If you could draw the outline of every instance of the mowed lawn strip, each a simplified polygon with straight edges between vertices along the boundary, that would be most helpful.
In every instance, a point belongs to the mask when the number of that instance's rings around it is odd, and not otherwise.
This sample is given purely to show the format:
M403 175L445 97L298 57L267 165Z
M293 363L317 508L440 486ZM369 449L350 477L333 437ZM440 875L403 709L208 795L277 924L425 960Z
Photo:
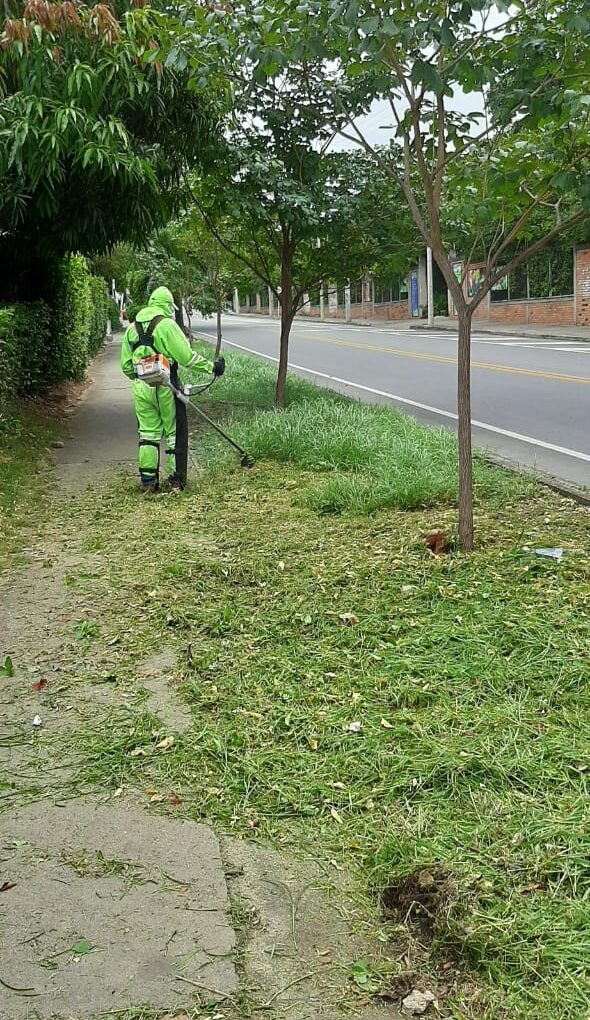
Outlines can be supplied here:
M252 473L240 470L216 439L200 432L194 446L203 469L190 491L178 499L162 496L146 505L127 495L112 507L117 518L132 520L114 577L125 609L128 676L149 642L176 646L180 658L183 696L193 710L193 728L164 753L153 753L154 718L114 712L111 728L83 736L84 780L112 789L136 786L177 795L190 817L208 817L232 832L358 870L375 897L417 870L440 877L429 923L419 930L437 960L455 959L472 979L452 994L454 1016L580 1020L589 1004L590 842L586 820L590 758L588 714L590 572L589 511L527 481L478 463L476 521L479 548L473 556L430 556L422 536L432 528L454 530L452 440L386 410L323 395L294 379L287 416L264 408L273 373L252 361L256 384L249 378L247 359L239 359L244 393L263 410L230 407L238 382L219 389L211 407L262 460ZM399 436L414 452L425 509L374 508L319 514L314 494L331 479L340 485L362 478L378 487L389 470ZM450 450L446 490L428 498L429 463ZM92 523L95 542L113 543L112 515L103 509ZM524 552L524 547L565 547L562 564ZM157 563L139 555L155 532L162 536ZM323 410L324 429L310 438L304 423ZM360 414L369 434L358 431ZM296 435L288 415L301 424Z
M188 492L141 500L128 480L69 502L63 534L86 555L68 573L69 592L80 595L91 623L70 644L72 660L61 672L64 684L84 682L96 660L96 682L105 671L113 706L65 727L61 734L39 733L39 747L54 743L56 761L75 761L75 790L109 796L137 789L157 809L211 821L221 830L325 862L326 874L350 869L379 904L384 891L393 962L381 988L415 968L439 987L450 963L452 979L443 1003L455 1018L582 1020L590 1003L590 840L588 836L590 512L522 478L478 464L476 494L477 552L432 557L422 536L435 527L454 534L454 443L447 434L430 431L388 409L361 407L292 379L287 415L271 411L272 368L231 356L230 370L206 404L260 459L254 471L242 471L218 439L201 430L194 441L198 465ZM192 727L169 742L159 720L138 699L146 657L168 649L176 650L178 692L192 711ZM417 876L430 890L420 914L399 894L409 876ZM413 452L415 496L411 498L395 460L401 447ZM406 923L424 950L407 963L400 945ZM523 547L564 546L562 563L536 556ZM386 501L350 498L359 483L389 494ZM315 497L332 483L346 495L338 504ZM48 517L64 512L60 503L45 506Z

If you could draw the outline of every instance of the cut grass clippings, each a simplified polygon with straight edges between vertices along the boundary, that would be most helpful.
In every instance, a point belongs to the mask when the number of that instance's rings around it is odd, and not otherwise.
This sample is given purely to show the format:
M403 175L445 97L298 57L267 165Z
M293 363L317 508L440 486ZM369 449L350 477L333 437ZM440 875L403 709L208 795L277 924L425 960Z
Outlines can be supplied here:
M63 528L82 554L79 566L71 569L71 591L93 589L94 599L85 670L108 670L113 707L55 736L39 734L40 749L55 741L55 760L73 760L78 788L112 795L139 790L158 810L209 821L238 838L258 838L293 855L310 855L326 866L356 870L378 903L385 888L389 930L398 940L405 923L426 950L404 963L405 950L392 949L401 980L418 967L420 987L436 987L437 965L458 967L463 978L440 998L452 1017L491 1020L583 1020L590 1006L590 838L588 833L590 574L590 511L518 477L478 464L476 514L477 552L471 556L429 554L422 536L432 529L454 530L454 443L446 433L432 432L385 408L370 409L291 379L287 414L272 412L272 368L231 354L226 378L215 387L208 406L261 460L252 472L242 472L213 436L200 432L195 445L202 469L186 493L141 500L126 480L94 500L91 493L70 504ZM144 702L123 697L141 689L140 667L147 654L175 650L181 694L192 711L193 726L172 740ZM415 923L399 892L416 872L425 888L440 875L442 882ZM75 640L60 682L79 686L81 673ZM566 549L562 564L522 550L556 544ZM341 486L339 498L317 498L330 485ZM253 407L232 408L231 401L245 395Z
M146 506L125 495L87 519L94 538L120 557L111 574L113 626L118 611L126 622L119 647L121 681L133 676L134 664L150 645L176 647L184 680L181 690L195 717L192 729L161 750L162 731L153 715L116 709L102 726L75 734L81 783L103 790L148 789L183 802L175 810L216 823L239 836L254 835L286 850L361 869L374 894L418 869L444 868L457 891L431 920L432 950L442 960L450 954L484 986L476 1003L458 992L454 999L455 1016L580 1020L587 1006L590 915L590 843L585 823L590 759L588 674L589 608L588 512L541 490L533 499L498 502L476 515L481 548L472 558L431 557L420 536L433 523L451 526L452 512L377 511L370 519L348 514L327 520L299 505L310 476L294 467L264 465L246 475L239 470L202 479L198 490L179 499L163 496ZM525 554L521 547L560 543L568 548L562 565ZM139 579L136 562L154 532L162 536L160 562L145 562ZM217 548L190 544L193 535L216 536Z
M38 471L47 459L47 446L63 432L62 426L41 411L41 405L32 403L5 408L0 414L0 571L13 564L11 557L17 553L22 530L31 524L31 516L38 507L40 499L46 496L47 487Z

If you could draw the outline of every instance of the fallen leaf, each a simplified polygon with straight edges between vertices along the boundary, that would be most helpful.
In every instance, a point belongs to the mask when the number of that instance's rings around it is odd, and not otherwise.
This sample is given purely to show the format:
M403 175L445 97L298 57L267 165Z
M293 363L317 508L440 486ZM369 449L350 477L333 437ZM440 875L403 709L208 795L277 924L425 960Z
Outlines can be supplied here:
M171 747L174 743L174 736L170 735L162 740L155 745L157 749L165 750Z
M317 750L319 745L317 739L315 738L308 738L307 741L309 748L313 751Z
M75 956L81 957L87 955L92 951L94 947L87 939L82 939L72 946L71 951Z
M354 721L349 724L348 729L349 732L356 733L360 732L363 724L359 721Z
M129 753L129 756L132 757L146 756L146 752L145 748L136 748Z
M42 724L42 720L40 716L39 715L35 715L32 721L32 722L33 727L40 727Z
M10 656L6 656L3 666L0 666L0 676L9 678L13 677L14 673L14 669L12 660Z
M339 614L339 618L345 625L349 626L353 626L359 624L359 620L357 616L353 613L342 613L344 614Z
M382 718L380 722L381 727L385 729L392 729L394 728L393 724L392 724L384 718Z
M160 803L164 801L165 800L165 796L161 794L155 794L150 797L150 803Z
M449 533L441 530L434 530L424 535L424 539L428 548L429 548L433 555L437 556L444 552L448 552L450 548L450 538Z
M330 813L332 818L339 824L343 824L343 822L342 818L336 810L336 809L332 807Z
M38 693L42 692L47 688L48 684L47 679L40 679L40 680L32 684L32 690Z
M172 793L169 799L170 799L170 803L175 806L177 806L182 804L182 800L174 793Z
M328 784L331 788L342 790L346 789L345 783L341 782L334 782Z
M212 796L216 796L217 797L221 796L222 792L223 791L219 788L215 787L207 788L207 792Z
M284 571L285 567L285 565L284 561L279 561L278 564L279 570Z

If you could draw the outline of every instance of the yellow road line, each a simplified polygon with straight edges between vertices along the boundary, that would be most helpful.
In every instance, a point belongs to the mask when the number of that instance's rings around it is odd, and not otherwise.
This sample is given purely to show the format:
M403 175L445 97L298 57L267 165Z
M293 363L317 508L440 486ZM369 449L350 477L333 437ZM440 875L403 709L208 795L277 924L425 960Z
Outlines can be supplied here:
M321 337L310 337L306 336L305 339L314 343L318 342L365 351L382 353L414 359L456 365L456 359L442 356L382 347ZM548 380L578 383L585 385L590 385L590 377L586 377L566 374L546 372L513 367L484 362L472 361L472 367L488 371L526 376Z

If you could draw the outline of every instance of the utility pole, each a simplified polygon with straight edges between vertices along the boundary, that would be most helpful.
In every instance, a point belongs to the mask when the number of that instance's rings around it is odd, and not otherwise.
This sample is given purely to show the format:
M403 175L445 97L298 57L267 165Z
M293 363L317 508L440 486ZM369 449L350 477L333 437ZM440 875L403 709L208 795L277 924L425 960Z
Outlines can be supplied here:
M428 326L431 327L434 325L434 310L433 287L433 264L432 251L431 247L427 247L427 292Z
M344 293L345 297L345 322L351 322L351 291L350 280L348 280L346 284Z

